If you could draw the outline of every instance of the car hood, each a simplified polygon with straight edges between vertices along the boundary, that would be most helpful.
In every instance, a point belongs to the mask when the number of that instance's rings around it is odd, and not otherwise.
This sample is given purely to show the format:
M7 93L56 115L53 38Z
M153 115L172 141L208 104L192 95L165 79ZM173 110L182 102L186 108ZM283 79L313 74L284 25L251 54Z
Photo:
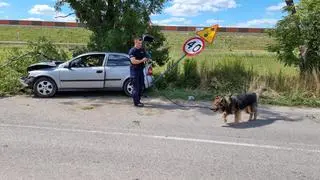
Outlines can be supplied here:
M63 61L52 61L48 62L41 62L33 64L31 64L31 65L27 67L27 71L30 72L28 71L38 70L42 69L55 68L59 65L65 62Z

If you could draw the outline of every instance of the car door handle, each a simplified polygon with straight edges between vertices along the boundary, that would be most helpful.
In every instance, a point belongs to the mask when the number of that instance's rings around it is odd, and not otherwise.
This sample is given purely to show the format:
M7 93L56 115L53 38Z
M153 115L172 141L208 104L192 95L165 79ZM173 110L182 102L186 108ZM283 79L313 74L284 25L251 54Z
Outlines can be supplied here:
M97 70L96 73L102 73L104 71L101 70Z

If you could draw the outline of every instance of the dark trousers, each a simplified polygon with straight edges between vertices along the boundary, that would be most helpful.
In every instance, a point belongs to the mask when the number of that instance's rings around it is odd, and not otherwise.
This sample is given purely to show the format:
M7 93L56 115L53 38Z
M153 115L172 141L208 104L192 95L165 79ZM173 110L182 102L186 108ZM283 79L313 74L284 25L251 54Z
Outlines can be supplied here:
M136 104L140 103L141 98L144 87L144 74L142 69L131 69L131 80L133 87L133 91L132 96L134 104Z

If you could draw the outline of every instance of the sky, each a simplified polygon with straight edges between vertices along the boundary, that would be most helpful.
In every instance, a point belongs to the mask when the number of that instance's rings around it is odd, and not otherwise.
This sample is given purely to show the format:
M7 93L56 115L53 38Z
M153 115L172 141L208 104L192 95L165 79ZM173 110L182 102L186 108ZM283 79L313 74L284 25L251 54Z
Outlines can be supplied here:
M246 27L271 28L286 14L282 11L282 7L285 5L284 0L172 0L166 4L161 14L155 14L151 16L152 23L159 25L191 26L208 26L216 24L223 27ZM36 20L51 21L74 22L76 17L72 16L65 18L55 16L62 16L74 12L68 7L63 7L62 12L55 12L54 8L55 0L0 0L0 19L17 20ZM299 1L295 0L296 4Z

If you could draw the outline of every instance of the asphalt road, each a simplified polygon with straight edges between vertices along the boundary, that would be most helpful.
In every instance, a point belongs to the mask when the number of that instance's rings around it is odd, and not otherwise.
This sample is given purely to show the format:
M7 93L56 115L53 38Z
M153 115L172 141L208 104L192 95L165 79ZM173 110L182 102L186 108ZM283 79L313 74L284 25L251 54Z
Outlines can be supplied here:
M131 100L123 97L107 96L92 96L88 97L74 96L62 96L51 99L40 99L22 96L0 99L0 179L68 179L137 179L141 180L150 179L246 179L262 180L267 179L304 179L309 180L320 179L320 109L306 109L260 106L260 114L256 122L246 122L248 115L243 115L243 121L239 125L225 124L219 115L205 109L184 109L157 99L145 100L147 107L140 109L134 108L131 104ZM233 117L229 117L231 123Z

